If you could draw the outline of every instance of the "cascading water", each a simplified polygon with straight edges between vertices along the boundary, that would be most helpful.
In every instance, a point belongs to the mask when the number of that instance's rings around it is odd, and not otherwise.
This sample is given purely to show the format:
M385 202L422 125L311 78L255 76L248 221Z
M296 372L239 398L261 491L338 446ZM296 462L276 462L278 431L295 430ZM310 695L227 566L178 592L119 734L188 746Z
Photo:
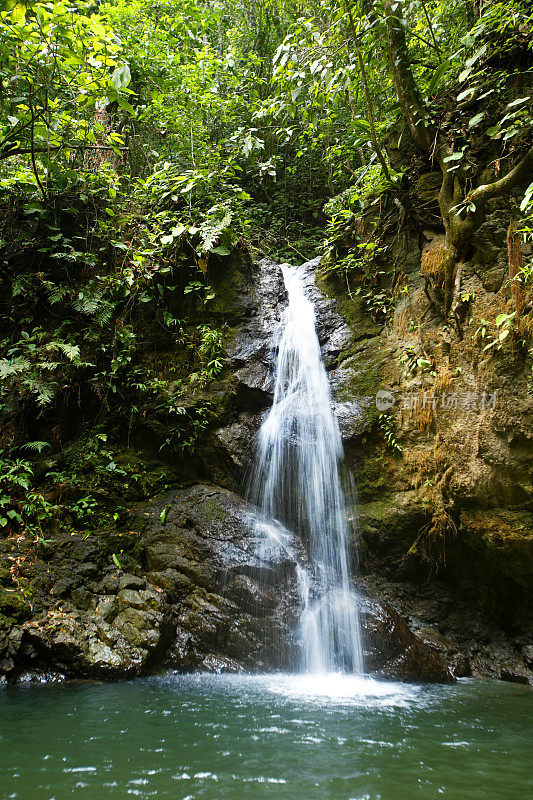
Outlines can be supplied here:
M302 606L300 625L304 670L315 673L337 671L361 674L363 670L357 598L351 586L345 497L341 480L340 465L343 453L339 428L331 408L331 393L316 331L314 307L305 294L303 282L297 268L281 266L288 295L288 304L273 342L277 352L273 405L258 433L258 451L251 491L252 498L260 508L263 520L277 521L303 538L310 562L298 565L297 576ZM267 532L270 526L262 522Z

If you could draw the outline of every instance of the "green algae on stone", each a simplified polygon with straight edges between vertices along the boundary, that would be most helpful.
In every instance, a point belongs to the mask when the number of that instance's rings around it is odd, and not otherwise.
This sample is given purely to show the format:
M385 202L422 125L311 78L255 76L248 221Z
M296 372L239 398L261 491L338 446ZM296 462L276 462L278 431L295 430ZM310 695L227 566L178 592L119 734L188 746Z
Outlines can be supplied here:
M11 591L4 589L0 589L0 615L17 622L28 618L31 613L31 607L27 600L17 592Z

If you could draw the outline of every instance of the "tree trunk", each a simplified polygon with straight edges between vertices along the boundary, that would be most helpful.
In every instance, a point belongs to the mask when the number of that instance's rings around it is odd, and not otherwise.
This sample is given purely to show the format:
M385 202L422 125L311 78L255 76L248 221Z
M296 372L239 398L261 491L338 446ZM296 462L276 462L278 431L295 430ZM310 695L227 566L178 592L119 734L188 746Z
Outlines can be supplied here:
M405 32L406 21L403 17L402 0L383 0L387 35L387 43L392 76L400 105L416 145L438 163L443 177L439 198L439 203L446 241L445 260L446 268L444 286L444 299L445 313L449 314L453 301L455 272L469 241L484 221L488 200L509 194L512 189L531 175L533 171L533 147L511 171L497 181L477 187L465 197L460 178L460 169L450 171L446 159L452 151L441 131L432 123L426 107L418 91L412 71ZM465 210L469 204L472 208Z

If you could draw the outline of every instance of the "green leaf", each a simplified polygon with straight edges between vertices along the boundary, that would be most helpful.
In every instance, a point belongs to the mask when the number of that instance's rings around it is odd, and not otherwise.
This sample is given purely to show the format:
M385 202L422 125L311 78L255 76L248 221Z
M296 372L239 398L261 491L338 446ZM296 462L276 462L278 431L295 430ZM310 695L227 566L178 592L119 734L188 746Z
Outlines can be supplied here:
M475 88L473 87L468 87L467 89L458 94L456 99L458 103L473 95Z
M224 247L220 246L213 248L210 252L223 256L231 255L230 254L230 250Z
M520 210L523 211L526 209L533 198L533 183L531 183L526 190L525 195L522 201L520 206Z
M25 19L26 12L26 8L24 4L18 4L14 6L11 12L11 19L15 24L20 25Z
M111 101L116 101L120 107L129 113L130 115L135 116L136 114L135 110L128 101L126 101L118 92L114 91L109 94L108 99Z
M114 552L112 555L112 559L116 566L120 569L122 569L122 566L120 561L118 557Z
M437 87L440 83L443 77L449 68L451 64L450 59L447 59L438 66L434 72L427 91L428 95L432 95Z
M469 58L466 60L465 65L467 68L473 66L486 52L488 48L488 44L484 44Z
M523 98L518 98L510 102L507 107L510 108L515 106L520 105L526 102L531 98L528 97L521 97Z
M442 160L446 163L461 160L463 157L463 152L455 152Z
M130 70L128 65L124 65L116 68L111 78L113 85L117 91L128 86L131 81L131 75Z
M473 117L469 120L468 125L469 129L470 129L474 127L482 120L485 115L485 112L480 112Z

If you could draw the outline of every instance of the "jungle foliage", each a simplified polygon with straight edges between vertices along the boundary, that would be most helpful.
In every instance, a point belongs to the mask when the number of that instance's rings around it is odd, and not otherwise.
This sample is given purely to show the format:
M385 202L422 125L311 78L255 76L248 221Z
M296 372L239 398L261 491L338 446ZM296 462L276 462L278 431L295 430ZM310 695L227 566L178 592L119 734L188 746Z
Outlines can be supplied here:
M357 222L366 212L384 214L394 207L421 224L405 193L418 168L440 170L439 216L430 223L446 234L446 280L427 289L444 317L454 310L454 273L491 199L524 184L532 165L531 63L533 14L527 0L409 0L399 1L187 0L91 2L1 0L0 7L0 267L2 286L0 347L0 527L32 525L38 536L54 517L74 526L90 524L101 505L102 487L119 476L127 492L143 483L141 468L119 464L118 450L147 436L161 453L192 452L215 412L204 388L225 370L222 355L225 319L211 313L213 274L223 272L232 259L258 254L299 262L325 250L330 270L349 273L375 320L385 318L392 303L380 280L386 244L357 233ZM532 185L522 187L521 235L531 237ZM106 511L111 522L118 511L109 502ZM400 153L415 148L411 162Z

